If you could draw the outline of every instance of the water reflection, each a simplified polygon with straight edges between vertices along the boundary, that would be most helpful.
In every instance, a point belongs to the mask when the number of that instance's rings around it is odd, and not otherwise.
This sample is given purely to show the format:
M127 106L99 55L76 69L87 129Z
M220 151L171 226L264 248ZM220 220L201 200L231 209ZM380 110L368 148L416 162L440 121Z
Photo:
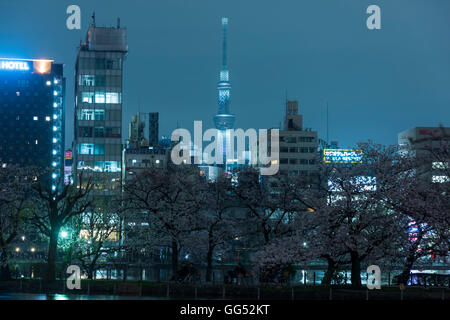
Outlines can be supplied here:
M56 294L37 294L15 293L8 294L0 294L0 300L164 300L164 298L147 297L127 296L100 295L78 295Z

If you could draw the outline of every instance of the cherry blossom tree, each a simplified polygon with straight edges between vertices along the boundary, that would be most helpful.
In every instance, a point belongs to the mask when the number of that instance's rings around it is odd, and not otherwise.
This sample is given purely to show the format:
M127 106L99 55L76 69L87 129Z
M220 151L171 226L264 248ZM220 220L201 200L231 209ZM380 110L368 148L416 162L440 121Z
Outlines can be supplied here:
M20 231L25 228L25 224L29 216L29 212L30 202L27 200L30 192L30 185L35 173L33 169L21 168L15 166L0 167L0 280L8 280L11 278L8 263L9 252L11 244L15 241Z
M171 262L173 275L177 273L180 249L183 243L183 238L192 231L201 229L200 222L200 211L204 205L207 195L204 178L200 176L197 170L190 166L178 166L169 170L155 169L144 170L133 178L124 184L124 202L128 212L133 212L140 216L140 221L146 220L148 228L144 228L140 232L149 232L153 235L157 235L160 241L160 245L165 245L171 247Z

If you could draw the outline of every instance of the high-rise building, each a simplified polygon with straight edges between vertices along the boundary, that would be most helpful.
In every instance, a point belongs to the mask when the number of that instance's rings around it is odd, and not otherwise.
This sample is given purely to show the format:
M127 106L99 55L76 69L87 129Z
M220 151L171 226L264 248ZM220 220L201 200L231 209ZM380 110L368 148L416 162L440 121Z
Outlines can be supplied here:
M317 132L307 128L303 128L303 120L302 115L298 113L298 101L286 101L286 112L284 120L284 128L279 133L279 170L280 174L310 176L313 172L317 170L317 165L315 161L318 149L318 139Z
M52 178L55 182L52 188L56 188L57 181L63 174L63 165L65 114L65 79L63 75L63 64L56 64L53 60L33 59L0 59L0 165L36 166L41 169L52 168Z
M128 50L126 39L126 29L120 27L119 22L117 27L97 27L94 20L87 33L85 43L81 44L78 51L75 70L75 131L73 156L74 154L74 171L78 173L82 171L94 177L96 190L107 193L119 186L121 177L122 135L122 99L123 77L123 66Z

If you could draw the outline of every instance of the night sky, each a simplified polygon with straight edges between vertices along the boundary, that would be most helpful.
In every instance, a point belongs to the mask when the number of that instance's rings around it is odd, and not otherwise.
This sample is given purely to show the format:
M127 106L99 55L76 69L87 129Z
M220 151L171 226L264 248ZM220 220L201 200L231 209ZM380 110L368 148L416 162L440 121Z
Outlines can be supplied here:
M212 118L217 109L217 84L221 63L221 16L229 17L229 43L228 58L232 87L231 110L236 116L235 128L268 128L278 126L283 117L286 90L289 99L299 99L300 111L304 116L304 127L319 131L319 137L326 138L326 100L329 105L329 136L343 147L352 147L359 141L373 140L385 144L396 144L398 132L417 126L450 125L450 0L231 0L69 0L0 0L0 58L49 58L65 64L65 75L67 79L66 146L70 147L73 137L74 66L77 46L85 35L95 10L97 26L116 26L118 15L122 26L127 28L129 52L124 67L123 139L128 138L128 124L132 115L137 112L160 112L160 134L169 135L176 126L192 129L194 120L203 120L204 130L213 126ZM66 8L73 3L81 6L82 30L67 30L66 25ZM368 30L366 26L366 7L374 3L381 7L382 30Z

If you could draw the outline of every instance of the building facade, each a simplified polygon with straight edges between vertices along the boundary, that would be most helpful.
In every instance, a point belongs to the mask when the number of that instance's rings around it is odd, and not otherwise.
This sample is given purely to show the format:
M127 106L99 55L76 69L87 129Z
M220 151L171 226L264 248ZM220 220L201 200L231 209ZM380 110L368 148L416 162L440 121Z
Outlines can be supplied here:
M399 152L406 156L411 156L425 159L426 164L419 168L417 172L420 176L428 178L433 182L438 183L450 181L449 174L448 150L450 141L450 127L415 127L410 129L403 131L398 134L398 138Z
M160 145L158 142L154 143L155 141L159 141L155 135L155 127L158 128L158 123L157 116L155 120L155 113L148 114L149 118L149 139L145 137L145 130L146 122L144 121L146 114L139 113L133 117L129 125L129 138L127 142L126 148L123 149L122 174L123 183L126 183L127 179L133 178L137 174L146 169L154 168L167 169L170 159L170 148ZM150 139L153 143L149 143Z
M296 175L309 176L313 174L317 169L316 159L318 150L318 139L317 132L312 130L303 128L303 117L298 112L298 101L286 101L286 111L283 130L280 130L279 135L279 162L279 173L283 175Z
M128 49L126 38L126 29L118 27L96 27L94 22L88 30L85 43L80 45L77 57L75 71L75 125L73 153L74 169L76 173L83 172L88 176L92 176L95 182L95 188L97 192L111 193L120 186L122 154L122 105L123 67Z
M0 165L4 165L35 166L42 169L52 168L52 179L56 182L51 186L55 188L63 173L63 164L65 116L65 79L63 75L63 64L55 64L53 60L31 59L0 59Z

